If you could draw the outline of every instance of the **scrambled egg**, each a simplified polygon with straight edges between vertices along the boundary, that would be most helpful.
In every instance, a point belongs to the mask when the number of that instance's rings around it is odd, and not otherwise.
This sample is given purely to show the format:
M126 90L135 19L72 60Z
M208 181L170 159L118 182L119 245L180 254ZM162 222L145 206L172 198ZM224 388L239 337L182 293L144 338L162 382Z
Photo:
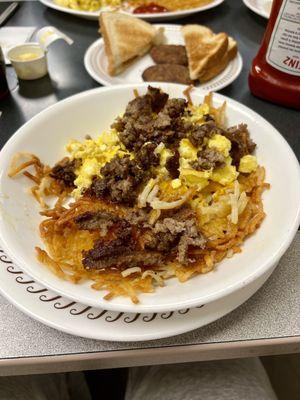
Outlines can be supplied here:
M160 154L160 165L161 167L165 167L166 163L171 156L173 156L173 152L171 150L164 147L161 151Z
M216 133L207 143L208 148L213 148L222 153L226 158L226 165L221 168L217 168L213 170L198 171L190 167L190 162L197 159L197 153L200 148L196 148L187 138L181 140L179 148L180 160L180 179L184 181L187 186L196 186L198 191L201 190L209 184L209 180L219 183L224 186L228 185L236 179L238 175L236 167L231 165L232 161L231 157L228 155L231 148L231 142L224 136Z
M116 6L120 6L122 2L121 0L54 0L55 3L61 6L66 7L72 9L86 11L94 11L98 10L102 7L110 6L114 7Z
M180 177L185 183L188 187L196 187L199 192L201 190L209 184L209 180L208 180L211 176L211 170L203 171L198 171L194 169L190 168L186 168L181 170Z
M226 164L224 167L220 167L213 170L212 174L210 179L215 182L219 183L224 186L228 185L237 179L239 173L238 172L235 166L231 165L232 163L232 159L229 155L225 160Z
M122 2L122 0L101 0L102 6L120 6Z
M88 188L91 184L93 176L100 176L100 169L117 154L121 156L127 153L124 147L119 140L116 130L111 130L110 132L105 132L96 139L87 139L82 142L76 140L72 140L67 144L66 149L70 154L71 159L79 159L82 161L82 165L75 171L77 177L74 183L76 187L72 194L75 198L79 197L83 189Z
M197 153L198 149L194 146L192 144L189 139L185 138L180 141L179 149L178 149L180 156L182 160L192 161L197 159Z
M190 115L184 117L185 120L194 123L200 123L204 122L203 119L204 115L205 115L209 114L210 110L210 109L207 103L200 105L190 105L189 107Z
M227 185L237 179L238 175L238 172L236 171L236 167L231 165L226 165L225 167L219 168L213 171L211 178L211 180L219 183L223 185Z
M231 165L233 161L229 155L231 148L231 141L221 134L215 134L204 144L209 148L217 150L226 157L226 165L221 168L217 168L213 170L197 171L190 166L190 162L197 159L197 153L201 148L197 148L186 138L181 140L179 148L180 160L180 179L188 186L196 187L199 192L208 185L210 180L219 183L224 186L228 185L238 178L238 172L235 166ZM206 103L199 106L189 106L190 115L184 117L185 120L194 123L204 123L204 115L209 114L210 110L209 106Z
M239 167L239 171L243 173L250 173L256 170L258 166L257 160L255 156L251 155L246 155L240 159Z
M226 157L230 156L229 155L229 151L231 150L231 143L229 139L228 139L224 136L219 134L215 134L210 140L209 138L208 145L207 143L208 148L213 148L221 153Z
M173 189L179 189L177 188L181 187L182 183L180 179L176 178L178 179L174 179L171 181L171 185Z
M192 187L197 187L197 190L200 190L207 186L210 173L209 171L198 171L190 167L190 162L197 160L197 153L199 149L192 145L189 139L185 138L180 141L179 149L178 149L180 157L180 180L184 182L187 186Z

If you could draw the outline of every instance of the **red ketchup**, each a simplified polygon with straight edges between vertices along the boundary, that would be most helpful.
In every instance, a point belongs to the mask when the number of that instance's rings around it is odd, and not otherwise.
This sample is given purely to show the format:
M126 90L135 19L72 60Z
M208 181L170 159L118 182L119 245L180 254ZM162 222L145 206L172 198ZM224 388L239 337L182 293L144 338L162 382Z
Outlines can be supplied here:
M133 13L135 14L154 13L158 13L167 12L168 10L164 7L158 5L154 3L149 3L151 4L140 6L134 9Z
M253 94L264 99L290 107L300 109L300 1L296 0L273 0L273 4L270 17L260 49L256 57L254 58L249 76L249 87Z

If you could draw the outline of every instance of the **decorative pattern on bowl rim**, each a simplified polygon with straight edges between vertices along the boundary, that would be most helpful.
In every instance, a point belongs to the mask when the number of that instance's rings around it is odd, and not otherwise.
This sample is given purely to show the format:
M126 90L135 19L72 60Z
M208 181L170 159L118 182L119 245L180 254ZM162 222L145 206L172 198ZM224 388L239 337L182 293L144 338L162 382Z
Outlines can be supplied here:
M106 322L112 323L121 319L126 323L133 323L138 320L148 323L158 318L164 320L168 320L177 313L181 315L189 313L191 309L190 308L174 311L159 313L147 313L149 314L116 312L106 310L98 309L94 307L84 305L68 299L49 290L38 283L27 275L11 261L4 251L5 250L0 249L0 262L7 272L15 276L15 282L21 285L24 285L24 289L29 293L38 296L39 301L51 304L56 310L68 310L69 314L73 316L84 315L90 320L97 320L101 318L105 319ZM205 306L202 305L196 308L201 308Z

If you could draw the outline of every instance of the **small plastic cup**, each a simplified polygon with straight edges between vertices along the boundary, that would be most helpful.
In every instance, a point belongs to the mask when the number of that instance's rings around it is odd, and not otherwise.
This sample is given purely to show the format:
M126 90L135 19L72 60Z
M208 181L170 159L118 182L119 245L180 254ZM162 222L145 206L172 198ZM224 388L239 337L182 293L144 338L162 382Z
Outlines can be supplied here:
M45 51L39 44L35 43L24 43L26 44L19 45L12 48L8 51L7 56L15 70L18 78L25 80L33 80L41 78L48 74L47 60L47 56Z

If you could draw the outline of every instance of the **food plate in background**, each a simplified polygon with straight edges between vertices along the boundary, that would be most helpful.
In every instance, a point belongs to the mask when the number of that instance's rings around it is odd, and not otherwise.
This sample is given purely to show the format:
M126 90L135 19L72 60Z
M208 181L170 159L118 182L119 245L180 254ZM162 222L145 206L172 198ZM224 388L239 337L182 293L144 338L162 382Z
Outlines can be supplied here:
M189 9L170 12L157 13L141 14L136 14L130 13L130 15L134 15L145 20L152 21L164 21L177 19L185 17L203 11L213 8L224 2L224 0L212 0L212 2L208 4L198 7ZM92 20L98 20L101 11L86 11L71 9L57 4L52 0L38 0L46 6L53 9L70 14L77 16L81 18ZM105 7L105 11L109 11L109 9Z
M254 12L259 15L263 17L268 19L269 18L272 6L272 0L243 0L245 5Z
M219 108L226 100L228 126L244 123L248 125L251 136L257 144L257 155L259 163L266 167L266 180L272 187L263 194L264 209L267 215L262 225L257 232L245 241L242 252L229 259L222 261L211 273L199 275L182 284L175 279L169 279L164 287L159 287L155 292L139 296L140 304L133 304L129 298L117 297L109 301L104 300L105 291L92 290L88 281L77 285L59 278L36 260L34 246L44 247L37 228L41 220L39 204L27 193L28 183L27 178L9 179L6 173L13 155L23 150L37 155L47 164L51 165L64 156L64 147L70 139L82 140L88 133L94 138L110 126L115 117L123 113L127 104L133 97L133 90L137 89L140 94L146 93L148 83L99 88L81 93L59 102L41 112L21 127L2 149L0 163L0 168L3 172L0 177L1 203L0 235L5 251L20 268L35 280L59 294L77 302L104 309L120 312L147 313L164 312L190 308L216 301L247 286L273 268L290 244L299 226L300 220L300 173L299 164L292 150L276 129L258 114L241 104L227 97L214 94L214 105ZM159 86L172 97L182 97L185 86L181 85L160 83ZM199 105L203 100L205 92L195 88L191 94L192 100Z
M44 324L61 331L78 336L94 339L126 342L159 339L184 333L206 325L224 316L242 304L260 288L272 272L271 270L246 287L215 302L192 309L187 308L181 310L162 313L146 313L148 314L115 312L104 309L94 308L71 301L40 285L22 271L19 267L12 263L5 253L0 248L0 293L19 309L26 314Z
M84 57L84 64L87 71L91 77L99 83L106 86L123 84L128 83L143 83L142 74L146 68L155 64L150 55L151 54L147 54L135 62L123 72L116 76L110 76L107 71L107 59L104 48L104 42L102 38L100 38L91 45L87 50ZM196 86L205 91L218 91L232 83L239 75L242 69L243 64L241 56L239 52L237 55L219 75L212 79L202 84L197 84ZM184 40L181 31L182 25L160 24L156 24L155 27L163 27L166 39L166 44L184 45Z

